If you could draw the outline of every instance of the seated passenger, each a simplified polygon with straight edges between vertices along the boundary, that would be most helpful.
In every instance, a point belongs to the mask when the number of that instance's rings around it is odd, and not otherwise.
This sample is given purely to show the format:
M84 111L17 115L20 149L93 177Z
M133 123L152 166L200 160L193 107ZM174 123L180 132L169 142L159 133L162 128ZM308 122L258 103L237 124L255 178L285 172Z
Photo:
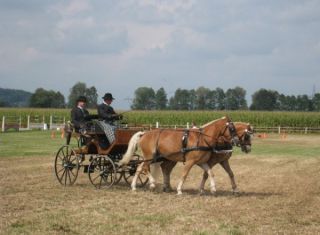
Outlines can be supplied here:
M79 96L77 100L76 101L76 107L74 107L71 111L71 120L74 126L76 132L80 132L81 129L85 127L85 121L88 116L89 116L89 112L87 111L85 107L87 102L87 100L85 96Z
M111 104L114 99L111 93L106 93L102 99L104 100L102 104L99 105L97 110L99 119L101 120L100 123L103 129L110 144L114 143L115 137L115 128L114 121L116 120L120 120L122 119L122 115L116 113L111 105Z

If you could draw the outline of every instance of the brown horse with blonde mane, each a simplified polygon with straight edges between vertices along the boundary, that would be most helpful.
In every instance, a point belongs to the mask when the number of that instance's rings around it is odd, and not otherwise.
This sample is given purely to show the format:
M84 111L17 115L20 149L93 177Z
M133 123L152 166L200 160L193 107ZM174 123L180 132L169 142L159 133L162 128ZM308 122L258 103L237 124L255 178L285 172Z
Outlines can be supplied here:
M211 156L207 163L212 170L212 167L219 163L228 174L230 178L233 193L237 193L238 191L237 185L236 185L233 172L230 166L229 161L232 155L232 151L227 151L224 150L220 151L214 151ZM249 153L251 150L251 137L253 134L253 127L248 123L239 122L235 122L234 124L239 141L237 147L241 147L242 152ZM165 159L160 165L162 170L163 176L163 191L167 192L172 191L170 183L170 175L173 169L177 162L172 161ZM209 175L204 171L202 179L200 186L200 193L204 193L204 186L206 181Z
M123 158L119 163L121 166L127 164L132 158L137 148L140 148L142 153L143 161L138 167L138 168L131 184L132 190L136 190L136 182L139 175L143 170L148 177L151 189L155 188L155 180L150 171L150 164L156 162L160 159L164 158L176 162L184 162L184 167L181 178L178 185L177 190L178 195L182 194L182 187L191 168L196 164L200 166L209 176L211 184L211 191L215 193L215 186L210 167L207 163L211 157L213 151L220 146L224 146L229 145L233 142L237 144L239 143L239 139L236 133L234 125L228 117L223 117L223 118L209 122L200 129L180 130L170 129L157 129L145 132L139 132L134 135L129 142L128 149Z

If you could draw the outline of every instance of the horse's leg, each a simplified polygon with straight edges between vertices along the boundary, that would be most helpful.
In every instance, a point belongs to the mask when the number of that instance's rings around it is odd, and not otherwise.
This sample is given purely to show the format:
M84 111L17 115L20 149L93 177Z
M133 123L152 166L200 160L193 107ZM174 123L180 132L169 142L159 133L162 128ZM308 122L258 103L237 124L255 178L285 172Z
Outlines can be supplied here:
M139 165L134 176L132 180L131 187L132 191L136 191L136 186L137 180L139 176L143 169L144 163L146 162L143 162L140 164Z
M156 181L152 174L151 173L150 168L150 164L146 164L148 165L145 165L145 169L147 176L149 179L149 186L150 190L154 190L156 186L155 181L156 183Z
M211 188L210 189L211 193L214 194L216 193L216 188L214 178L214 174L212 173L211 169L207 163L205 163L198 165L206 172L203 175L204 178L205 174L206 173L207 173L207 177L209 176ZM200 189L200 193L202 193L201 191ZM205 180L204 181L205 183ZM204 187L204 184L203 185Z
M202 179L200 184L199 191L200 189L200 194L203 194L204 192L204 188L206 181L208 178L208 174L206 170L204 170ZM211 155L211 157L207 163L210 169L212 169L212 167L218 163L217 158L217 157L213 155L212 157Z
M168 192L172 191L172 189L170 183L170 175L172 171L172 170L176 164L176 162L168 160L165 160L160 164L163 176L163 190L164 192Z
M199 189L201 195L202 194L204 193L204 189L205 183L208 177L208 173L205 171L204 170L203 174Z
M229 163L228 159L219 163L221 164L221 165L228 174L230 178L232 188L233 192L233 193L237 193L239 192L237 188L237 184L236 186L234 175Z
M194 161L188 161L186 162L185 163L185 167L184 167L182 176L178 184L177 189L177 195L181 195L182 193L182 187L184 183L184 181L185 181L190 170L194 164Z

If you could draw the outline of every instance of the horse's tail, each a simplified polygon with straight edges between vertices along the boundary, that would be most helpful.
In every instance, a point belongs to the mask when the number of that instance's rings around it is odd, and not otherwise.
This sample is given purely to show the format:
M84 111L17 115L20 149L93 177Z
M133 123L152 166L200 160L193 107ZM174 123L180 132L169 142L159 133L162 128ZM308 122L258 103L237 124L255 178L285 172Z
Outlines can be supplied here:
M137 149L138 141L139 141L141 137L145 132L141 131L140 131L136 133L131 137L131 138L129 142L127 151L126 152L123 156L122 160L119 161L119 165L127 165L134 155L134 154Z

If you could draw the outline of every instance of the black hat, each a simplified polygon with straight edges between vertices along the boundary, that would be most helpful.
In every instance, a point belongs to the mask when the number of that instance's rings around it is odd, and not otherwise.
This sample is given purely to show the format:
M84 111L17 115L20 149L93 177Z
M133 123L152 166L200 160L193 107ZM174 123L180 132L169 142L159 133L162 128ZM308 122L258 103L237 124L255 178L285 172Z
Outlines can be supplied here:
M76 101L77 102L87 102L87 98L84 96L79 96Z
M114 100L114 98L113 98L111 93L106 93L102 98L102 99L107 100Z

